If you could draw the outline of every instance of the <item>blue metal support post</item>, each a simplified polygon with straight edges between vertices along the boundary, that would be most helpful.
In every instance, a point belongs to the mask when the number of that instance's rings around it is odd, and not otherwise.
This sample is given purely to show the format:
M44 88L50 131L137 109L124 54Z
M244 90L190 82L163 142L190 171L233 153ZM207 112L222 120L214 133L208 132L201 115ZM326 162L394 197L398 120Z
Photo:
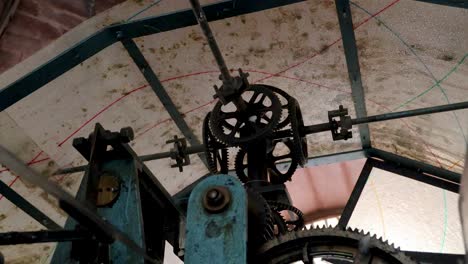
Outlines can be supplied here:
M241 264L247 262L247 196L245 190L240 181L232 176L226 175L215 175L208 178L198 184L193 190L189 199L186 236L186 250L185 263L190 264L197 263L214 263Z

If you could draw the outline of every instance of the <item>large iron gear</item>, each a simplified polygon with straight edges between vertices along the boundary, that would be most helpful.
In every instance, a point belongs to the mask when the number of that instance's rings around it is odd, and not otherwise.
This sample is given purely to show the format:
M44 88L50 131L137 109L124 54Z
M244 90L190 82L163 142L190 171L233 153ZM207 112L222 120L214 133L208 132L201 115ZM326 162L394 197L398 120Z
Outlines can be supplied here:
M240 99L245 108L241 110L233 103L224 106L219 100L213 109L210 119L209 126L214 136L219 140L229 146L238 146L267 136L274 132L280 120L282 111L280 101L273 91L263 85L251 85L249 89L243 92Z
M257 260L263 263L273 263L277 264L292 263L302 260L305 263L312 263L314 258L320 258L331 263L380 263L403 264L410 264L417 263L407 256L398 249L375 236L371 236L359 230L344 230L333 228L312 228L314 229L296 231L287 233L269 241L263 245L258 249Z
M203 124L202 132L203 136L203 143L205 147L205 154L209 168L210 172L214 174L220 173L227 174L229 169L228 166L228 151L225 145L217 141L213 135L210 130L209 123L211 112L206 115Z
M302 115L299 104L295 98L291 98L289 103L290 109L289 114L291 121L291 127L294 144L294 150L296 151L296 155L299 159L299 165L303 167L307 163L308 155L307 142L307 138L302 135L301 131L304 127L304 123Z

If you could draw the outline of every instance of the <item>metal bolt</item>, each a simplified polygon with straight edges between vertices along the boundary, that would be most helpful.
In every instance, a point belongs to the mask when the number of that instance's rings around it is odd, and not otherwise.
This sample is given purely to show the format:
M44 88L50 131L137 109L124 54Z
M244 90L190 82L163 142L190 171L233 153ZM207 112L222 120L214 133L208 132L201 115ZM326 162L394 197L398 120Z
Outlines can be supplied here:
M216 189L211 189L213 190L209 190L207 194L207 200L210 205L215 206L216 206L222 203L224 199L224 196Z
M127 143L131 142L134 138L134 133L132 128L130 127L123 127L125 128L121 128L120 133L121 140L123 143Z
M124 33L122 31L118 31L117 30L116 35L117 40L122 40L124 37Z
M230 194L229 190L225 187L220 186L216 186L211 188L206 191L203 201L203 204L205 208L208 212L214 213L218 213L222 211L227 207L230 202Z

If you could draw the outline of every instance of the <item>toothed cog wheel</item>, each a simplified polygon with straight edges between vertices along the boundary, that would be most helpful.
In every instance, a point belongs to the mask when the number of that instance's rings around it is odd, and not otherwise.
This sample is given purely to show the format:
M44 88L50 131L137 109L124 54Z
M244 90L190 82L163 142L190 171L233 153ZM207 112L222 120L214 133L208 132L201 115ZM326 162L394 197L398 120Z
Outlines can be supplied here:
M203 137L203 141L205 148L205 155L208 163L209 169L211 173L216 174L220 173L227 174L228 172L228 151L225 145L217 141L211 132L209 126L209 120L211 113L208 113L204 120L203 125L202 131Z
M295 263L300 260L306 263L314 263L318 258L327 263L371 263L412 264L417 263L398 249L382 240L358 230L342 230L334 228L319 228L313 229L289 232L267 242L258 249L257 260L262 263L273 263L277 264L290 263Z
M295 154L298 159L299 166L304 166L307 162L308 157L307 140L305 136L300 133L304 126L304 123L302 115L299 104L295 98L291 98L289 103L290 109L289 114L291 121L291 127L294 145L293 149L296 153Z
M248 204L248 248L257 248L264 243L274 237L274 222L272 212L268 204L262 195L261 195L252 189L247 188Z
M299 159L296 154L297 152L294 148L294 144L292 139L283 139L281 140L275 140L272 142L272 146L271 150L267 154L267 161L269 173L269 182L273 184L281 184L291 179L292 175L293 175L297 168ZM249 180L247 169L248 168L247 159L247 154L243 149L239 149L235 159L235 170L238 177L243 183L247 183ZM277 154L276 149L278 148L282 145L286 148L286 153ZM289 163L285 169L280 167L287 163Z
M243 92L240 99L241 104L245 106L245 109L239 109L237 105L232 102L224 106L220 101L216 103L211 114L209 124L211 131L216 138L228 146L239 146L265 137L273 133L281 118L282 107L280 101L273 91L266 86L262 85L251 85L249 89Z

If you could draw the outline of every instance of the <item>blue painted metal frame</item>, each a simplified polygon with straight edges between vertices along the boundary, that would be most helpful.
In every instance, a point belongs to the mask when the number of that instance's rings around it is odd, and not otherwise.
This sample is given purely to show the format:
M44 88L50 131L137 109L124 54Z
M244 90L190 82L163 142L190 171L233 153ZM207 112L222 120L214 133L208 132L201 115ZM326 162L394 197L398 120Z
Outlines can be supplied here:
M244 188L238 179L232 176L226 175L214 175L199 183L193 190L189 199L186 236L186 250L185 263L189 264L194 263L226 263L239 264L246 263L247 259L247 196ZM217 213L208 213L201 204L206 191L215 186L222 186L227 188L230 192L231 198L230 203L224 212Z
M140 199L140 191L137 168L134 159L123 159L121 160L114 160L108 161L102 164L102 170L117 178L120 183L120 188L119 197L111 207L98 208L98 213L113 225L127 234L127 236L137 243L141 248L145 248L144 237L144 233L142 207ZM144 263L144 259L139 255L120 242L116 241L110 245L110 256L111 262L117 264L122 263Z
M158 16L110 26L103 29L80 42L13 83L0 90L0 111L4 110L79 64L105 48L119 41L119 37L123 35L128 38L135 38L147 35L160 33L198 24L191 9L187 9ZM255 12L300 2L306 0L273 0L251 1L247 4L233 0L229 0L204 6L204 10L208 21L213 21Z

